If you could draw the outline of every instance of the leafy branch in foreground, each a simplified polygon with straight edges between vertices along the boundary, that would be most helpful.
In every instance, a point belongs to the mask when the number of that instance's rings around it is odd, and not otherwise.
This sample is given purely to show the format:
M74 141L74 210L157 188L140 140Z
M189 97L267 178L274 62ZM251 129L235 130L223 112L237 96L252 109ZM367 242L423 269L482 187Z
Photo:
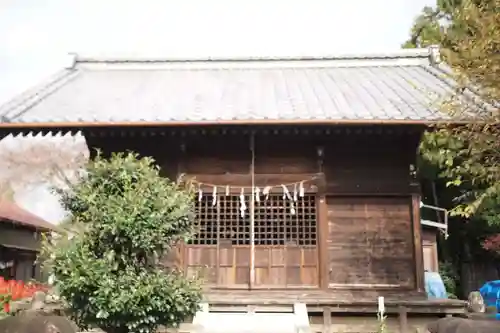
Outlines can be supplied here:
M68 227L74 227L70 235L63 236L52 245L46 242L43 255L50 272L55 278L55 286L63 299L69 305L72 317L81 328L98 327L110 333L153 332L160 326L174 327L187 318L194 315L201 299L199 281L185 278L179 271L161 269L158 264L177 242L190 237L193 231L193 220L192 193L159 175L159 170L150 158L137 159L135 154L115 154L108 160L98 157L87 165L86 171L80 180L67 188L58 191L63 205L71 215Z
M438 127L424 137L421 147L423 157L443 170L441 176L449 180L448 185L458 187L460 194L456 199L457 205L453 213L467 217L483 214L492 221L499 221L500 212L497 208L500 196L500 128L499 124L500 78L500 13L500 0L463 0L454 4L449 11L450 22L440 38L444 58L453 71L458 84L446 106L447 110L452 114L459 117L465 116L472 117L476 120L464 125L450 125ZM492 218L493 213L496 217Z

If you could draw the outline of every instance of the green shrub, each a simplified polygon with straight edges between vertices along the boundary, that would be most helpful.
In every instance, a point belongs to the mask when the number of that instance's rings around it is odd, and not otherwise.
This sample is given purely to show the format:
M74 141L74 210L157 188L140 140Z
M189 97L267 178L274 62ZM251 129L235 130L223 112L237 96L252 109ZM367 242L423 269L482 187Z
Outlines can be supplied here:
M439 273L442 279L446 289L447 294L450 299L457 299L457 287L456 282L458 279L452 264L449 262L442 262L439 266Z
M174 270L167 271L159 267L158 262L178 241L189 238L192 233L194 216L191 193L159 175L159 169L153 165L153 160L149 158L138 159L136 154L114 154L109 160L98 157L89 163L79 181L67 188L58 190L63 206L70 214L70 219L66 224L72 236L61 237L53 244L45 243L44 250L45 263L54 278L54 284L61 297L68 305L72 317L81 328L98 327L110 333L153 332L160 326L174 327L197 312L201 296L200 287L198 281L185 278L181 273Z

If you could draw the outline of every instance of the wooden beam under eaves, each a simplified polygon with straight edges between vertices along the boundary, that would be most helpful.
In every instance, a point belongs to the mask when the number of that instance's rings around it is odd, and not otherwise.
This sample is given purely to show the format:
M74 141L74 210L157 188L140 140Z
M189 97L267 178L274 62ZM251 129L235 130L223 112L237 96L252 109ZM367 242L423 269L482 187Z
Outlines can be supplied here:
M163 126L140 126L136 127L126 126L122 127L112 126L107 126L97 127L93 126L78 128L60 128L56 127L44 128L20 128L9 130L0 128L0 133L6 134L25 135L31 134L54 135L53 133L59 132L64 134L81 132L93 137L134 137L179 136L187 136L200 135L204 136L217 135L248 135L251 131L260 136L273 136L278 135L295 136L299 135L304 136L315 136L356 135L400 135L412 133L421 133L425 128L421 126L407 126L363 125L327 126L314 126L305 124L301 126L281 125L266 126L262 125L250 126L224 126L226 125L200 127L201 126L185 127Z

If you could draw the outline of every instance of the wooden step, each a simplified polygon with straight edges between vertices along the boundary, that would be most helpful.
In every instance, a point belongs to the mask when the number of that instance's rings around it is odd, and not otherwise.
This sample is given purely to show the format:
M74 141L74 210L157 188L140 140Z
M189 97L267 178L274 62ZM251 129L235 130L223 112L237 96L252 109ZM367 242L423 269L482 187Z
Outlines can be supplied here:
M200 309L193 320L193 327L195 332L210 333L295 333L311 333L306 305L301 303L297 303L292 306L259 306L249 305L237 307L233 306L229 307L223 307L219 305L212 306L208 303L203 303Z

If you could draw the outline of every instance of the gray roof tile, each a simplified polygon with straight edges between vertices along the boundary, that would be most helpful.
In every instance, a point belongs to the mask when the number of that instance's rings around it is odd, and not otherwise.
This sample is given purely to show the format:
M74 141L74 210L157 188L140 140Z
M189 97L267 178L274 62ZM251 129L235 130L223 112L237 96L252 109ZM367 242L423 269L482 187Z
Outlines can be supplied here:
M438 99L452 92L450 84L438 66L432 64L426 50L403 51L397 54L291 59L220 59L199 60L135 59L79 59L72 68L65 70L54 79L0 108L3 122L20 123L67 123L94 122L105 123L134 122L220 122L261 120L286 121L291 120L320 121L364 120L368 122L378 120L415 120L432 121L449 119L439 111Z

